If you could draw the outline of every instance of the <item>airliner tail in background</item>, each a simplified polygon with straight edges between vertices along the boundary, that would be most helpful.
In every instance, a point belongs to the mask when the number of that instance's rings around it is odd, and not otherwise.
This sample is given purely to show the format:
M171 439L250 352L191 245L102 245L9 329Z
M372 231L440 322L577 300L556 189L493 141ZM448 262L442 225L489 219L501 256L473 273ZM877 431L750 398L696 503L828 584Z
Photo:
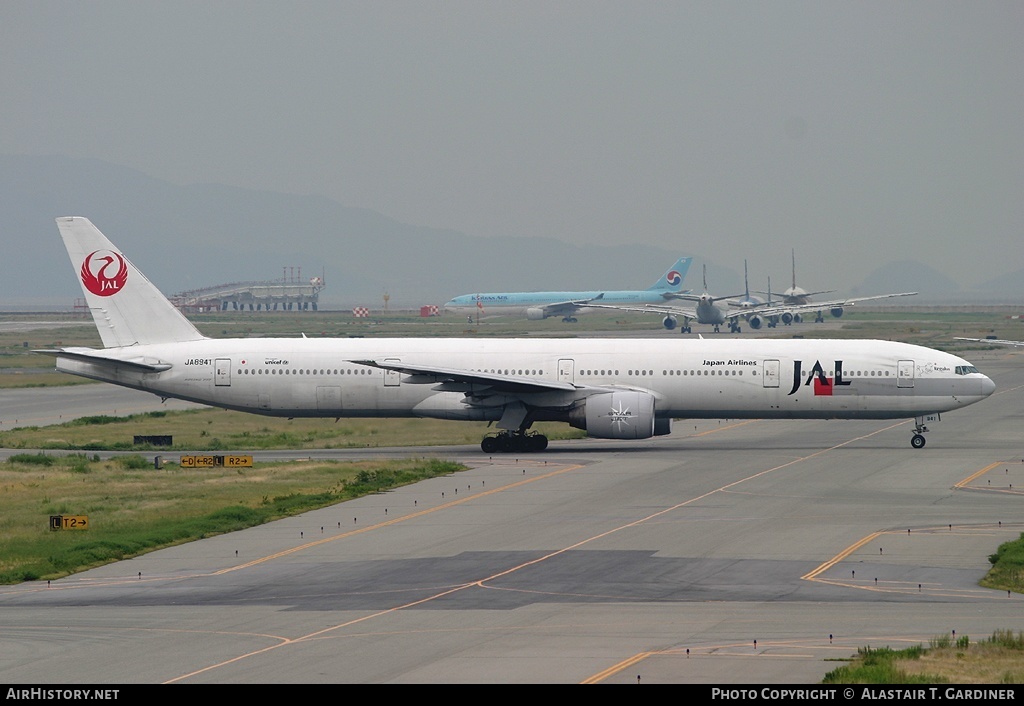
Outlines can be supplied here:
M662 275L660 279L651 286L647 290L661 292L676 292L680 291L690 265L692 261L692 257L683 257L676 261L674 265Z

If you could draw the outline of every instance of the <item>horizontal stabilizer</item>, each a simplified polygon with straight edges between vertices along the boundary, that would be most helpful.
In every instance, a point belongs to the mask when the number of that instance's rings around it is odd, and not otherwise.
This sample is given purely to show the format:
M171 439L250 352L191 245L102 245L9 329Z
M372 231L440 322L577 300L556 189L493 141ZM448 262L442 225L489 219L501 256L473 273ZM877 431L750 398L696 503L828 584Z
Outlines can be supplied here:
M166 362L146 357L126 359L121 359L103 355L101 351L87 348L79 349L37 349L32 352L56 357L69 359L109 368L128 368L143 372L160 372L170 369L172 365Z

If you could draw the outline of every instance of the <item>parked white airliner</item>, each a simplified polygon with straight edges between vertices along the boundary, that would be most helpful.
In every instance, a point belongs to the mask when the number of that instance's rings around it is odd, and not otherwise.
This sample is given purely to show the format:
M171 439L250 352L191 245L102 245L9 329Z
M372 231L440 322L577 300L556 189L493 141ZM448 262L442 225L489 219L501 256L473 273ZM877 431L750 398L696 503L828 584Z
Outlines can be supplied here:
M924 447L925 424L937 420L941 412L963 408L991 395L995 384L963 358L916 345L874 340L774 340L610 339L262 338L214 339L203 336L86 217L61 217L56 221L105 347L71 347L36 351L53 356L60 371L180 399L236 410L281 417L422 417L496 422L501 433L487 436L480 445L485 452L542 450L548 439L528 430L536 421L562 421L602 439L641 439L669 433L673 418L765 418L864 419L915 418L912 446Z

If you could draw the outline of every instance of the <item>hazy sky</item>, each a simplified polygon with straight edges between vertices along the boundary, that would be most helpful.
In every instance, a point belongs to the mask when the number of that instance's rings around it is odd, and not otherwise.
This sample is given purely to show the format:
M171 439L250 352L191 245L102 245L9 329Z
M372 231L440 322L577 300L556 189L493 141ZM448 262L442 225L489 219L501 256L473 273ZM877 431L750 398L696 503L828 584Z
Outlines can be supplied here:
M547 236L581 244L648 243L708 257L737 269L749 257L752 280L786 281L793 247L801 280L844 286L891 260L917 259L969 286L1024 265L1024 2L927 1L573 2L210 1L186 2L0 0L0 152L95 157L182 184L212 182L279 192L324 195L347 206L364 207L411 224L453 229L480 236Z

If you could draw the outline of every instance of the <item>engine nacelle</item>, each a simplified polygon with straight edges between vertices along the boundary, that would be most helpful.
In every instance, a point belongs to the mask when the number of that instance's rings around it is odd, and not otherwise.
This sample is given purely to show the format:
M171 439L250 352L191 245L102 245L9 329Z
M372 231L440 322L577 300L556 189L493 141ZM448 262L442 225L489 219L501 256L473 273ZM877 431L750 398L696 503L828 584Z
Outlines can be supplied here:
M755 314L748 317L747 322L748 326L753 330L758 330L762 327L763 321L762 317Z
M794 313L787 311L785 311L780 314L780 321L786 325L790 325L794 320Z
M797 323L798 324L802 322L803 318L801 314L800 313L796 313L794 314L793 315L793 323Z
M676 318L668 315L663 318L662 323L665 329L670 330L674 330L677 324Z
M842 316L844 312L844 308L841 306L835 306L830 309L831 316L838 318Z
M536 307L526 308L527 319L533 321L542 320L547 318L547 314L543 308Z
M587 397L582 406L575 409L570 413L569 422L571 426L585 430L590 437L613 439L643 439L656 435L656 425L658 434L668 434L668 420L659 420L657 426L655 420L655 399L650 393L625 390L594 395Z

